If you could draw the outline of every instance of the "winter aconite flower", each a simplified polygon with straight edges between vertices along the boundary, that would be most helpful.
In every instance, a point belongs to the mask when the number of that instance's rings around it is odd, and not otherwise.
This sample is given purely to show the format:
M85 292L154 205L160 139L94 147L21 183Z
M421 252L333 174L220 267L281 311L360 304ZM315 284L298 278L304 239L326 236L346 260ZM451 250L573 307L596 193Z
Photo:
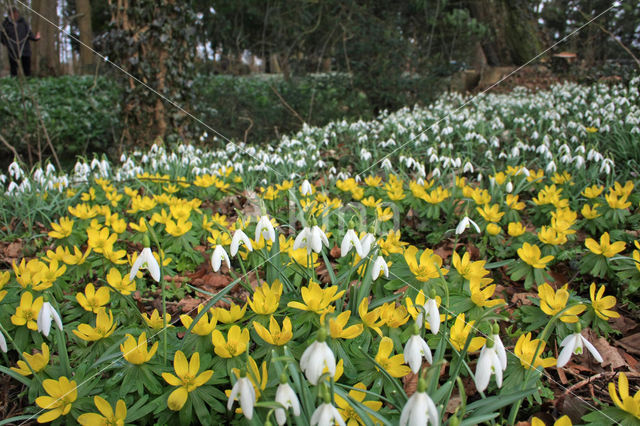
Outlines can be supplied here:
M601 255L607 258L613 257L615 255L625 250L626 244L624 241L620 241L612 243L610 241L610 237L608 232L604 232L600 238L600 244L591 238L587 238L585 241L585 246L593 253L597 255Z
M103 339L110 336L115 331L117 324L114 323L114 317L110 309L107 315L105 308L99 308L97 314L95 327L90 326L92 325L82 323L78 325L76 330L72 330L74 334L81 339L87 341L95 341Z
M48 396L39 396L35 401L38 406L44 410L50 410L36 418L39 423L48 423L60 417L68 414L71 409L73 403L77 398L77 385L75 381L69 381L66 377L62 376L57 380L50 379L44 380L43 385L45 391L47 392Z
M112 426L110 425L120 426L125 424L127 413L127 409L124 400L120 399L117 402L114 411L111 405L103 398L99 396L94 396L94 404L101 414L93 413L86 413L79 416L77 420L79 424L86 426L103 425Z
M549 316L553 316L564 310L567 305L570 295L568 291L568 284L566 284L555 292L549 284L545 283L538 287L538 295L540 299L540 307L543 312ZM581 304L577 304L564 311L560 318L561 321L567 323L574 323L578 321L578 315L582 313L586 308L586 306Z
M613 296L607 296L603 297L605 289L605 285L602 285L596 295L596 284L592 283L590 287L590 296L593 309L597 316L606 321L612 318L617 318L621 315L617 312L610 309L616 306L616 298Z
M84 293L76 293L76 299L82 308L93 313L97 313L100 308L110 302L110 289L106 286L101 287L96 290L94 284L90 283L86 285Z
M329 328L331 337L335 339L339 338L346 339L352 339L358 336L363 332L364 328L363 324L357 324L346 327L350 317L352 311L348 310L341 313L336 317L329 319Z
M531 333L527 333L520 336L516 343L514 350L514 354L519 358L522 365L526 369L542 367L545 368L550 367L556 364L556 359L551 357L547 358L541 358L546 345L546 342L536 339L531 340Z
M443 262L441 257L433 252L431 249L425 249L420 256L419 261L416 258L418 248L414 246L410 246L405 250L404 257L406 262L414 276L418 281L425 282L431 279L439 277L448 273L448 270L441 268Z
M33 296L30 292L24 292L20 299L20 303L16 308L15 314L11 316L11 322L18 327L26 324L30 330L38 331L38 325L36 321L44 302L43 296L39 296L34 301Z
M253 297L246 302L254 313L261 315L269 315L274 313L278 308L283 289L282 284L277 278L270 287L265 281L258 287L254 289Z
M50 358L50 350L46 343L42 343L41 348L41 353L31 354L24 352L22 354L26 361L20 360L17 361L17 367L11 367L11 370L23 376L28 376L32 374L32 370L37 373L43 370L48 365Z
M379 345L378 351L375 357L376 363L392 376L397 378L406 376L411 370L407 365L403 365L405 361L403 353L391 356L393 349L393 342L391 338L384 336Z
M474 328L473 326L476 321L465 321L465 314L461 313L456 318L455 322L450 331L450 344L458 351L462 351L470 334ZM470 342L467 348L467 352L474 352L480 349L485 343L486 339L482 337L473 337Z
M334 396L337 407L340 414L347 425L349 426L366 425L365 421L360 416L350 403L339 395L335 394ZM359 382L352 386L356 389L351 389L348 394L350 398L358 403L363 405L372 411L377 412L382 406L382 402L378 401L365 401L367 387L363 383ZM377 424L375 418L369 413L369 419L375 424Z
M139 337L137 341L132 335L128 334L126 335L126 339L124 343L120 345L120 348L124 358L133 365L140 365L149 361L155 354L158 348L159 343L155 342L149 351L147 348L147 343L146 332L143 332Z
M169 395L167 403L170 410L179 411L183 407L187 400L189 393L208 382L213 374L213 370L206 370L199 374L198 373L200 366L200 356L198 352L194 353L188 363L183 351L178 350L175 355L174 364L175 375L170 373L162 373L163 378L170 386L180 386Z
M640 420L640 391L637 391L633 398L629 393L629 385L627 377L625 373L621 372L618 379L618 388L620 395L619 397L614 382L609 383L608 388L610 396L614 403L622 410L631 414Z
M332 286L322 289L318 283L314 281L310 281L309 286L301 288L301 293L304 303L296 301L289 302L287 306L296 309L313 312L320 314L332 312L335 308L330 304L341 297L346 292L343 290L338 292L338 286Z
M250 338L250 334L248 328L241 329L238 325L234 325L229 329L226 340L220 330L214 330L212 334L212 342L214 346L214 350L217 355L223 358L232 358L246 352Z
M526 242L524 242L522 247L517 250L517 253L522 260L526 263L537 269L544 269L549 262L554 259L554 256L550 255L541 258L541 253L540 248L536 245L532 245Z
M266 342L272 345L281 346L289 342L293 336L292 325L290 318L285 316L281 327L273 316L271 315L268 330L261 324L255 321L253 323L256 333Z

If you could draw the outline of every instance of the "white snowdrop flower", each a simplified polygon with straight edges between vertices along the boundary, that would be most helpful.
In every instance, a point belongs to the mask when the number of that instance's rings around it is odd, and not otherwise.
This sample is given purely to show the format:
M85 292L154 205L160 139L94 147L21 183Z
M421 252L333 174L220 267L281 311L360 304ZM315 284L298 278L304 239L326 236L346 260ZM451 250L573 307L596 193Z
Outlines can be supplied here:
M578 169L583 169L585 164L585 161L583 156L581 155L576 155L578 156L574 157L575 163L575 167Z
M545 169L546 173L553 173L557 171L556 165L554 161L550 161L548 165L547 165Z
M341 257L345 257L353 247L355 249L357 254L363 259L362 252L362 247L356 233L353 229L349 229L345 235L342 241L341 246Z
M578 332L577 332L568 336L561 342L560 346L563 348L558 357L557 362L557 367L561 368L566 365L573 354L581 355L585 346L593 356L597 362L602 363L603 359L595 347Z
M33 174L32 177L35 181L41 184L43 183L44 172L41 168L37 168Z
M125 163L127 160L128 159L125 153L123 153L120 157L120 162Z
M391 171L393 168L391 161L390 162L389 158L386 158L382 161L381 168L387 171Z
M284 408L275 408L275 415L277 423L281 426L286 423L286 414L285 410L291 409L293 415L297 417L301 413L299 400L295 392L288 383L280 383L276 392L275 401L283 405Z
M60 330L64 330L60 316L53 306L48 302L44 302L39 312L37 319L37 327L38 331L42 333L46 337L48 337L51 327L51 323L53 319Z
M603 172L608 175L611 173L613 162L611 159L608 158L603 160L600 169L600 173L604 173Z
M93 170L100 167L100 161L96 158L94 158L91 162L90 166L92 170Z
M24 174L24 173L18 164L15 161L10 164L9 169L9 174L16 180L21 179Z
M133 281L137 273L141 269L148 269L153 279L158 283L160 279L160 267L151 250L149 247L145 247L138 256L135 261L130 272L129 276L129 280Z
M299 233L294 242L293 249L296 250L302 248L306 248L308 253L314 252L319 253L322 251L322 245L329 247L328 239L322 229L315 224L311 227L307 226Z
M230 246L230 253L232 257L236 256L239 249L240 244L243 243L250 253L253 249L252 246L251 241L242 229L238 228L234 233Z
M507 154L504 152L502 150L498 156L499 159L507 159ZM487 151L487 153L488 153L492 151Z
M434 153L430 155L429 159L429 163L439 162L439 157Z
M569 154L565 154L560 158L560 162L564 164L568 164L572 162L573 159L571 155Z
M325 340L322 341L316 340L305 350L300 359L300 369L304 372L307 379L312 385L317 385L319 379L323 372L326 367L331 378L335 375L336 364L335 357ZM321 328L319 334L319 339L323 333ZM323 332L326 336L326 331Z
M506 352L501 340L497 334L492 334L487 340L481 351L476 368L474 379L477 389L482 392L487 388L492 374L496 375L496 383L499 388L502 386L503 372L507 366Z
M5 353L9 352L8 351L6 340L2 332L0 330L0 350L1 350Z
M367 257L372 248L375 247L375 236L370 233L365 233L365 235L360 239L360 243L361 249L360 257L363 258Z
M227 403L227 409L231 411L234 401L238 399L243 414L247 419L251 420L253 416L253 412L256 401L256 396L254 387L249 378L245 376L241 376L236 382L233 387Z
M460 235L461 234L471 225L473 225L477 232L480 233L481 232L479 227L476 222L471 219L467 216L465 216L459 223L457 226L455 231L456 235Z
M432 176L435 177L439 177L441 176L441 172L440 169L436 167L432 172Z
M53 174L55 174L56 170L54 165L50 163L49 163L46 168L46 175L49 176Z
M414 374L417 374L422 364L423 358L431 364L433 363L432 354L428 345L424 339L418 334L413 334L405 345L403 354L405 361L409 366Z
M463 173L472 173L474 172L474 168L470 161L466 161L463 168Z
M336 423L341 426L346 426L346 425L339 411L329 402L325 402L318 406L312 415L310 422L310 426L332 426L336 424Z
M217 244L212 254L211 259L212 268L214 272L219 272L223 259L229 269L231 269L229 256L224 248L221 244Z
M384 258L379 255L376 259L372 267L371 272L371 276L373 281L377 280L380 276L380 275L384 274L385 278L388 278L389 274L388 266Z
M360 156L363 161L368 161L372 158L372 154L364 148L363 147L360 151Z
M275 230L268 216L264 215L263 214L256 225L254 241L259 241L260 237L264 237L267 241L275 242Z
M513 190L513 185L511 181L510 181L506 184L505 189L507 193L511 193Z
M426 392L427 385L424 379L420 378L418 381L418 386L416 391L408 400L402 410L400 420L399 422L400 426L423 426L428 425L439 426L439 413L433 401Z
M299 189L302 196L309 196L313 194L314 190L313 186L310 183L306 178L301 185Z

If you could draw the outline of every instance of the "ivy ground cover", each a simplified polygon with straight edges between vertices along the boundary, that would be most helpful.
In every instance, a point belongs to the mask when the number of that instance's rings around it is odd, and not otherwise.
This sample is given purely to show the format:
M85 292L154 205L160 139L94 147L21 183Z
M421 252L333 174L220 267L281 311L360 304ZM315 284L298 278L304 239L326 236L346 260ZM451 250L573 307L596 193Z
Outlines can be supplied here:
M449 94L430 106L385 113L372 122L336 122L322 128L306 128L266 149L228 143L220 150L205 150L186 143L169 150L160 145L123 155L118 165L99 159L78 162L72 174L60 174L52 166L26 171L15 162L2 178L3 262L0 277L0 321L3 379L20 405L9 422L104 424L453 424L635 424L640 418L637 363L630 352L611 353L624 319L633 322L640 282L639 193L634 157L640 132L637 81L627 86L558 86L548 93L519 91L472 100ZM11 256L10 244L24 248Z

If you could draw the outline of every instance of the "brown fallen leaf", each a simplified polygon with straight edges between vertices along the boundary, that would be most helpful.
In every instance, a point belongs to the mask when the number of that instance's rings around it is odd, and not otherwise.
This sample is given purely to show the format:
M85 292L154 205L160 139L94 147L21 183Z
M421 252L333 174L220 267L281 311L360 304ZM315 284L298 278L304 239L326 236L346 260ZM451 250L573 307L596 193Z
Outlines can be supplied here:
M515 304L519 306L524 305L532 305L532 301L528 298L531 297L537 297L537 293L527 292L523 292L521 293L516 293L512 296L511 301L512 304Z
M619 315L621 316L609 322L610 325L615 329L619 331L624 335L629 335L631 331L635 330L638 326L638 323L629 318L629 316L625 315Z
M202 289L213 293L220 289L225 287L232 281L230 277L226 275L214 272L210 272L200 277L192 280L192 285Z
M336 245L334 245L332 249L331 249L329 253L332 258L339 258L341 255L341 248Z
M616 341L615 344L623 348L629 352L636 355L640 355L640 333L635 333L625 337Z
M22 242L20 241L16 241L11 243L5 248L5 256L9 258L18 258L22 257L23 249L24 247Z

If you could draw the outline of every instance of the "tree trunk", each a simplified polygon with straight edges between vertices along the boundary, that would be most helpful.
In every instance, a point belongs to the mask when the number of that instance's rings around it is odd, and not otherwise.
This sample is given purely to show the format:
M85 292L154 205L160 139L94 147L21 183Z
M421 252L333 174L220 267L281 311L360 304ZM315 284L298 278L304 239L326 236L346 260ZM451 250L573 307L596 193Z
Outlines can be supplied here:
M528 8L526 0L469 0L469 8L473 17L488 27L491 37L481 44L490 66L505 65L522 65L536 56L542 49L542 44L535 20Z
M90 0L76 0L76 7L78 15L78 25L80 33L80 67L81 73L87 73L91 71L92 66L94 63L94 56L90 48L93 48L93 35L91 19L91 7Z
M32 16L31 24L32 32L36 35L39 31L43 36L44 32L44 27L49 24L42 19L38 14L44 15L43 5L45 0L32 0L31 5L35 12ZM39 42L32 42L31 46L32 50L32 70L34 75L40 75L40 65L42 61L44 53L42 38Z
M57 0L32 0L32 7L37 14L33 13L33 18L31 23L33 33L41 32L41 39L37 42L32 42L32 66L35 74L40 76L59 75L60 63L58 45L59 47L59 31L57 27L59 24L57 9ZM41 18L38 14L42 15L45 18Z

